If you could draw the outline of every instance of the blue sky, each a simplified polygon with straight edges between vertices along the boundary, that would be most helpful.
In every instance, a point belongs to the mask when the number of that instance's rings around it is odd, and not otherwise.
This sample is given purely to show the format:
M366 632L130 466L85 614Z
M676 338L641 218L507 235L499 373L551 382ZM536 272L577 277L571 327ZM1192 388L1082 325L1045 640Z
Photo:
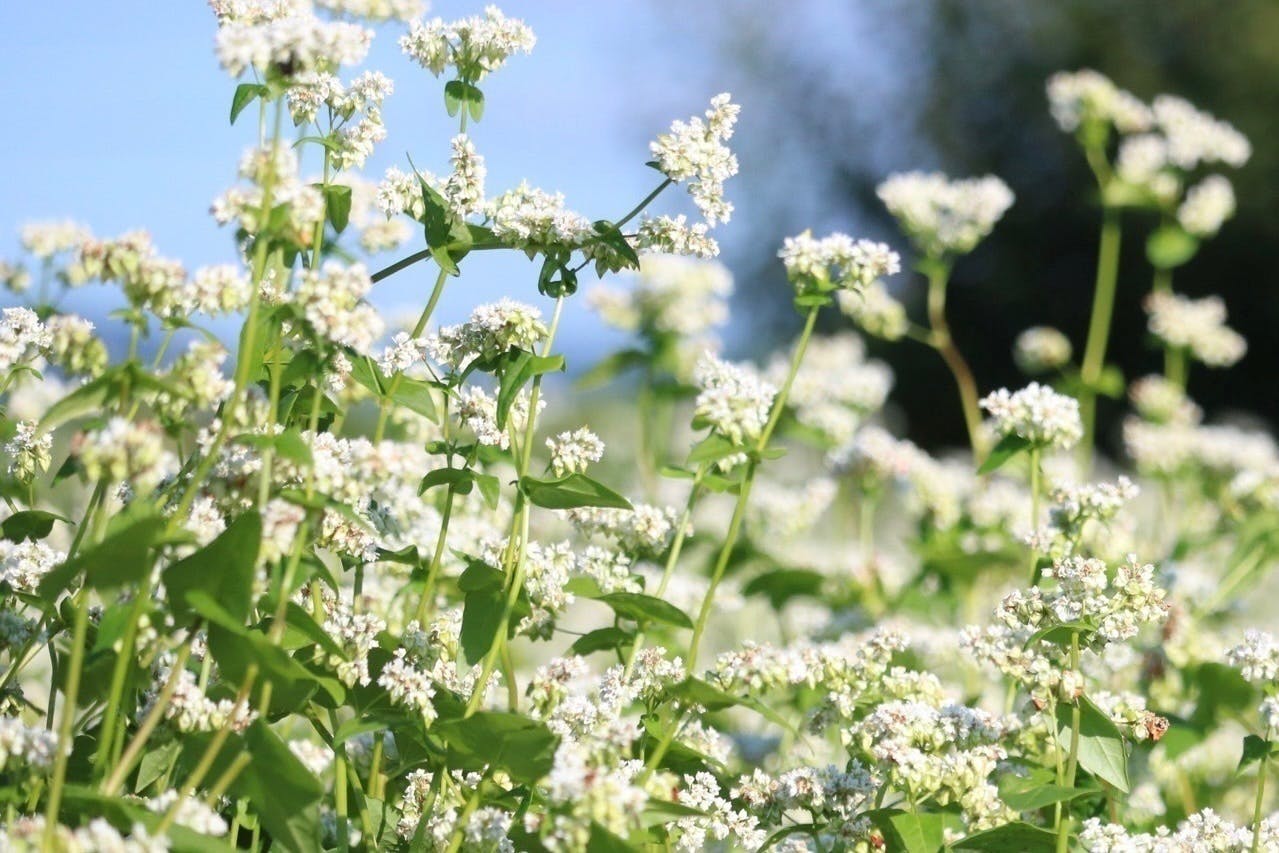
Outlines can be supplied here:
M29 219L72 217L105 236L140 227L150 230L162 254L183 259L189 267L234 259L230 237L207 214L209 202L235 179L235 167L255 128L251 118L231 128L227 114L235 83L218 67L212 48L215 27L210 11L199 1L113 0L108 3L0 3L0 74L12 123L0 139L0 162L7 164L6 201L0 215L0 248L16 251L18 226ZM656 184L655 173L645 167L648 140L672 119L699 112L718 88L693 82L701 73L692 51L674 51L657 15L635 4L570 4L545 0L507 4L507 14L523 17L535 30L539 43L531 56L520 56L484 83L488 108L484 120L470 130L488 164L490 193L523 180L567 194L570 205L594 218L620 216ZM443 111L441 81L406 61L397 47L398 27L381 28L366 66L383 70L397 82L385 111L389 134L364 173L376 179L388 165L405 165L407 151L421 168L444 170L454 123ZM535 301L536 268L523 259L475 256L447 294L439 316L448 321L464 315L476 303L507 293ZM432 271L422 265L379 286L375 299L390 315L422 304ZM579 329L578 346L592 355L615 343L587 318L580 299L566 313L566 329ZM102 314L104 294L81 292L75 306L91 316ZM448 18L477 12L478 4L436 3L431 11ZM672 193L671 209L683 209L688 201Z

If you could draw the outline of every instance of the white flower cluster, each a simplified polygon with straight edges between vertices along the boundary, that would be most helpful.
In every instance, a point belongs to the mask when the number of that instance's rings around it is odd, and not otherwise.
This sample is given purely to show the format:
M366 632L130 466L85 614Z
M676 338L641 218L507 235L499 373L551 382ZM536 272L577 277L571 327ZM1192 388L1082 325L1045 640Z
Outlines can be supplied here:
M1184 424L1198 423L1202 416L1202 411L1186 394L1184 388L1160 375L1148 375L1132 382L1129 387L1129 398L1134 408L1143 418L1156 423L1174 422Z
M1130 93L1117 87L1109 78L1091 69L1084 69L1076 72L1059 72L1051 76L1047 84L1047 93L1053 118L1064 131L1073 132L1088 124L1095 122L1113 126L1122 133L1132 133L1148 129L1153 121L1152 111L1142 101Z
M34 593L41 579L46 573L66 559L66 553L55 550L42 542L29 541L15 542L5 539L0 541L0 579L15 590L28 593Z
M722 264L663 254L647 254L641 257L640 271L633 277L633 285L628 290L601 285L590 292L588 302L607 324L626 331L641 331L649 334L689 336L702 334L728 320L728 299L733 291L733 276Z
M1167 140L1169 161L1178 167L1187 171L1201 165L1223 163L1236 168L1243 166L1251 157L1252 150L1249 141L1231 125L1199 110L1182 98L1171 95L1158 95L1151 104L1154 122Z
M374 342L381 336L384 326L383 320L375 308L364 299L372 288L372 281L366 268L361 263L347 266L335 261L326 261L319 270L312 269L304 271L299 277L296 289L292 294L292 301L299 308L313 331L319 338L340 346L348 347L363 355L371 353Z
M256 15L243 14L242 4L227 2L213 5L219 21L216 43L217 56L224 69L234 77L238 77L250 68L262 74L272 70L288 77L311 71L332 71L339 67L360 64L367 54L374 34L371 30L350 22L322 20L314 15L308 6L301 4L277 4L284 14L263 14L261 5Z
M1238 362L1246 354L1247 345L1244 338L1226 325L1226 305L1219 296L1210 296L1198 300L1170 293L1155 292L1148 295L1145 306L1149 315L1148 324L1150 332L1168 346L1186 351L1199 361L1211 367L1228 367Z
M532 30L520 20L508 18L495 6L487 6L483 16L474 16L447 23L440 18L413 22L409 33L400 38L400 47L405 54L438 77L451 65L462 79L475 81L481 79L484 74L499 69L513 55L518 53L529 54L537 42Z
M514 247L534 250L548 246L578 247L594 234L592 223L584 216L566 208L564 196L560 193L549 193L523 182L516 188L505 192L487 202L483 212L490 221L495 236Z
M69 251L78 247L92 236L91 231L85 226L72 220L28 222L22 225L19 232L20 243L25 250L38 259L47 260L60 253Z
M51 462L52 434L47 432L40 432L35 421L19 421L14 426L14 435L4 444L4 450L10 457L8 469L9 475L20 482L29 483L39 474L47 470Z
M598 436L587 428L583 427L573 431L566 431L546 440L546 445L550 453L552 470L557 478L572 473L582 473L593 463L597 462L603 457L604 443Z
M695 367L694 382L701 389L695 401L694 423L709 427L736 445L743 445L758 438L768 420L777 390L772 384L766 381L750 366L727 362L707 351Z
M1055 561L1052 567L1044 571L1044 577L1056 579L1056 588L1047 591L1039 587L1009 593L1001 603L997 614L1002 623L1013 630L1033 632L1055 624L1082 625L1094 631L1102 644L1122 643L1135 637L1142 625L1163 622L1167 613L1166 592L1156 584L1153 565L1140 563L1130 554L1126 562L1115 568L1113 580L1104 561L1094 558L1074 556Z
M1068 338L1060 331L1052 327L1040 326L1024 330L1017 338L1014 344L1013 356L1019 368L1028 374L1041 374L1062 368L1069 363L1072 355L1072 347Z
M779 255L783 262L789 279L798 286L816 284L839 290L861 290L880 278L900 272L900 257L885 244L866 240L854 240L845 234L835 233L819 239L812 236L811 232L806 231L799 235L786 238Z
M1013 193L1003 181L991 174L980 178L952 180L942 173L909 172L892 175L877 187L877 195L924 255L934 257L968 253L987 236L1013 202Z
M131 421L116 415L100 428L83 434L78 455L88 477L115 484L128 483L138 490L153 487L178 470L177 458L165 445L163 432L154 424L141 421Z
M737 158L724 143L732 136L741 107L732 103L729 93L721 93L713 98L704 119L695 116L686 122L679 120L673 122L669 133L661 135L649 145L658 167L668 178L678 183L687 182L689 192L708 225L714 226L731 218L733 207L724 197L724 182L739 172Z
M197 798L180 794L177 790L169 789L146 801L147 809L158 814L166 814L175 803L179 803L175 815L174 821L176 825L182 826L202 835L221 837L228 832L228 824L215 810Z
M1047 386L1033 382L1024 388L1014 393L1002 388L982 399L979 404L994 418L996 431L1001 435L1014 434L1038 447L1068 449L1081 439L1083 431L1078 402L1074 398L1057 393Z
M642 218L635 243L637 251L644 253L654 253L684 255L708 259L718 256L719 246L716 240L709 235L710 228L706 223L700 222L689 225L686 216L682 214L674 217L666 216L650 217L646 215Z
M406 649L397 649L392 660L385 664L377 680L378 685L387 691L387 695L393 705L402 705L420 714L425 725L429 726L436 718L437 714L431 701L436 693L430 675L421 669L409 658Z
M27 726L19 719L11 717L0 717L0 770L11 773L24 769L40 772L46 771L52 767L57 751L58 738L56 734L42 727Z
M867 334L890 341L900 340L909 330L909 322L905 307L890 294L882 282L872 281L859 291L849 290L839 292L837 299L840 310L854 321Z
M1229 649L1226 653L1227 662L1240 670L1242 676L1248 681L1267 685L1279 683L1279 642L1269 633L1249 628L1241 643Z
M1078 839L1081 848L1089 853L1118 853L1122 851L1136 853L1190 853L1194 851L1216 851L1220 853L1246 853L1250 851L1279 849L1279 817L1267 817L1260 822L1260 837L1254 846L1253 830L1247 826L1239 826L1224 818L1211 809L1204 809L1189 816L1179 823L1175 830L1161 826L1152 833L1133 832L1121 824L1106 823L1100 818L1088 818L1081 827Z
M1140 490L1128 477L1122 475L1113 483L1101 483L1056 487L1050 495L1052 505L1051 512L1054 524L1063 530L1075 530L1088 520L1107 522L1114 518L1122 508L1136 498Z
M674 508L634 502L632 510L609 508L588 507L571 510L568 514L569 519L585 537L598 536L612 541L624 552L634 554L660 554L669 545L677 519L677 514Z
M1219 231L1224 222L1234 214L1236 209L1235 195L1230 181L1221 175L1212 175L1189 189L1177 212L1178 222L1187 232L1197 237L1211 237Z
M260 148L250 149L242 159L239 175L250 182L249 186L237 185L228 189L214 200L210 211L220 226L235 222L246 232L255 234L266 225L270 211L265 209L268 198L266 189L269 184L271 209L284 209L287 218L288 232L299 245L310 245L317 223L322 222L325 212L325 199L319 188L300 176L298 155L288 146L279 145L272 149Z
M171 848L168 840L162 837L152 837L141 823L135 823L128 835L120 833L103 817L94 818L83 826L73 829L60 824L55 829L52 847L44 842L46 823L43 815L19 818L0 829L0 848L13 853L36 853L50 849L72 853L95 853L100 850L115 853L166 853Z
M541 318L541 312L536 308L504 297L497 302L478 306L463 324L442 327L427 340L427 348L434 360L459 372L476 359L489 360L515 349L531 352L549 333Z
M194 673L183 669L178 675L177 685L169 702L165 707L163 718L179 732L209 732L230 727L235 732L242 732L257 718L257 712L250 710L246 704L238 704L231 699L211 700L200 687ZM159 688L170 676L170 670L163 668L159 672L155 691L148 695L147 701L140 710L140 717L144 719L158 697Z
M800 423L817 431L834 447L848 444L864 417L882 408L892 387L893 377L891 369L881 361L867 360L864 342L855 333L845 332L834 335L815 337L810 341L805 359L794 378L788 401ZM763 376L776 386L783 382L789 369L790 353L778 353L769 363Z
M16 365L30 361L42 355L54 342L49 330L34 311L21 307L4 308L0 324L0 370L7 372Z

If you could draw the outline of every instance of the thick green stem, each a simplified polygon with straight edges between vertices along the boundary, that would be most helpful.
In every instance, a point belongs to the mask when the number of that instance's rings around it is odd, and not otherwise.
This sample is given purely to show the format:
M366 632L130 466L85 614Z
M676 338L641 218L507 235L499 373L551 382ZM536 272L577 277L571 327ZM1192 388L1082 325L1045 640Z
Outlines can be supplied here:
M954 342L946 316L946 293L949 276L949 268L940 263L930 265L928 273L928 310L931 334L929 339L931 344L939 353L952 374L959 392L962 411L969 439L974 455L979 461L983 460L988 450L981 428L978 388L971 369Z
M1031 525L1032 535L1038 538L1040 519L1040 511L1042 483L1041 460L1041 449L1037 446L1031 448L1029 452L1031 503ZM1039 553L1037 545L1032 545L1030 549L1030 586L1037 585L1039 578Z
M1082 389L1080 401L1085 433L1080 445L1080 454L1085 470L1090 467L1095 445L1096 402L1097 386L1105 365L1105 357L1112 321L1118 276L1121 233L1119 212L1106 206L1103 211L1091 320L1081 368Z
M1257 853L1261 848L1261 825L1263 818L1263 813L1265 794L1266 780L1268 773L1270 746L1269 740L1266 741L1266 749L1261 759L1259 767L1252 825L1253 836L1251 848L1252 853Z

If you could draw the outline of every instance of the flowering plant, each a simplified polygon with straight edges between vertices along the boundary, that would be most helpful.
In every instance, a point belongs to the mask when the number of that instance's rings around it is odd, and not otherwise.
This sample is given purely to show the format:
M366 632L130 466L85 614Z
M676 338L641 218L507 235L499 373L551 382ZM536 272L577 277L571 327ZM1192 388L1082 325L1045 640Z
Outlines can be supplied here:
M890 177L879 190L928 278L928 325L915 323L888 288L902 261L890 246L841 234L788 236L777 249L802 329L794 344L759 364L727 360L717 350L733 284L711 232L730 220L737 105L725 94L651 143L655 190L610 220L574 212L562 195L525 184L492 192L473 127L484 120L486 79L535 46L531 28L493 8L461 21L426 20L421 0L213 0L218 60L235 81L229 118L237 127L257 112L256 139L211 213L234 238L236 262L189 271L139 232L104 238L73 222L32 223L20 234L25 257L0 267L14 302L0 318L5 473L0 482L0 848L7 850L903 850L1279 850L1268 782L1279 724L1279 640L1239 626L1252 616L1242 595L1279 556L1279 453L1268 434L1204 423L1185 387L1190 360L1224 368L1245 354L1219 299L1189 300L1171 292L1171 272L1224 225L1234 201L1224 176L1187 183L1203 165L1246 161L1249 144L1231 127L1168 95L1148 106L1091 71L1050 80L1051 113L1079 142L1102 187L1103 221L1096 308L1081 367L1065 334L1040 326L1019 339L1015 359L1040 381L982 396L946 325L949 269L994 231L1014 197L1003 181L916 173ZM1152 210L1150 329L1166 370L1133 383L1124 440L1133 471L1094 483L1093 399L1124 384L1104 362L1121 215ZM972 452L936 459L877 423L894 379L853 330L818 335L818 317L843 313L867 334L934 347L955 374ZM357 72L379 22L403 22L402 51L443 82L443 108L459 123L440 175L404 162L375 183L359 173L385 132L381 110L394 85L378 71ZM607 280L584 296L603 321L633 335L633 345L579 374L581 385L630 384L636 393L574 407L559 382L562 309L590 275ZM519 252L535 264L521 296L478 306L457 325L434 322L440 296L476 252ZM435 281L415 322L390 329L369 298L377 284L408 269L431 268ZM95 282L120 288L125 352L65 307L72 291ZM233 354L200 324L231 313L243 319ZM656 210L677 184L692 198L685 214Z

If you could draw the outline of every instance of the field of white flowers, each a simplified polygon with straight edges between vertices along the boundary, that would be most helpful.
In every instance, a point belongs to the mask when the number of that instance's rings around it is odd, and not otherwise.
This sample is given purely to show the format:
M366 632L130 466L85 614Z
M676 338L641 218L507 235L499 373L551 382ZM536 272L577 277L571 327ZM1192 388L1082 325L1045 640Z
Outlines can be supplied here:
M25 256L0 264L11 301L0 322L5 470L0 489L0 850L895 851L1279 851L1279 783L1268 784L1279 733L1279 640L1249 627L1269 615L1255 597L1279 552L1279 451L1269 434L1207 423L1185 390L1189 370L1228 368L1246 352L1221 300L1179 296L1173 276L1235 211L1228 171L1250 158L1250 143L1230 126L1171 94L1146 103L1091 70L1054 75L1045 106L1095 173L1100 229L1092 322L1080 347L1049 325L1026 330L1012 355L1029 380L1023 389L982 389L952 338L945 306L950 269L997 229L1015 194L997 176L887 175L878 196L901 227L899 247L838 234L778 236L776 246L802 330L791 346L754 364L716 355L734 281L716 257L716 231L730 221L737 105L725 93L651 142L652 193L585 215L542 188L486 186L482 128L487 75L517 73L535 34L493 7L463 21L426 20L422 0L210 0L232 123L254 141L211 213L239 249L240 263L188 270L142 232L103 236L76 222L33 222L20 234ZM937 390L936 417L964 417L972 446L938 458L887 432L878 416L897 377L866 353L863 335L936 349L956 383ZM385 132L380 110L393 82L362 64L376 24L399 29L401 49L428 73L401 83L457 119L456 137L420 143L412 160L374 180L360 171ZM478 252L520 252L532 262L509 296L448 327L432 321L436 305ZM1163 353L1163 373L1130 379L1105 357L1117 287L1148 289L1150 345ZM631 333L632 346L559 382L562 308L585 298L603 323ZM367 299L377 283L411 268L435 281L412 328L389 328ZM117 353L73 307L89 285L119 288L128 305L110 318L131 344ZM1097 396L1127 401L1121 460L1094 452ZM1149 268L1119 270L1119 247L1135 210L1160 223L1145 239ZM927 282L927 316L913 319L884 285L908 265ZM244 318L231 352L200 326L225 314ZM375 272L360 259L394 248L403 259ZM612 385L612 400L578 389Z

